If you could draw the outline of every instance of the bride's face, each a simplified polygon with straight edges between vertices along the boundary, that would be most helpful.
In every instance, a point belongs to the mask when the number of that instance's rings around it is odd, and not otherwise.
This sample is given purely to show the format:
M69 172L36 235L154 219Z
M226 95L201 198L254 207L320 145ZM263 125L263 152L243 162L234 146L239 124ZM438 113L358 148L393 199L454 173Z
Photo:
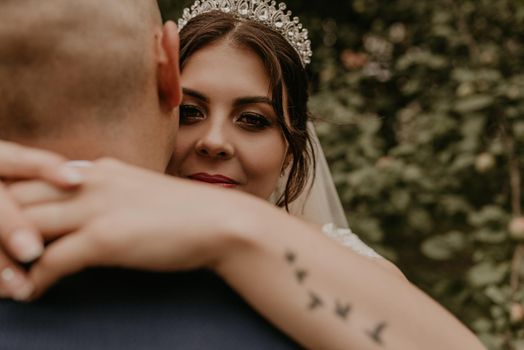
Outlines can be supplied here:
M225 40L197 51L189 58L183 69L181 79L184 95L180 111L180 127L172 163L169 172L174 175L215 184L229 188L234 188L267 199L275 188L285 162L287 146L271 102L270 81L262 61L258 56L249 50L232 46Z

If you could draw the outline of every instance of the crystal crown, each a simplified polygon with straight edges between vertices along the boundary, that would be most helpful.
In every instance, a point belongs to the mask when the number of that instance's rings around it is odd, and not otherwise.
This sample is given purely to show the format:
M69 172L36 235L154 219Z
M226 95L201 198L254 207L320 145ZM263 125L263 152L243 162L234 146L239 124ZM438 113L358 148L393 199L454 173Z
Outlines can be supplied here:
M257 21L277 31L293 46L300 56L303 67L311 62L312 53L310 40L308 38L308 32L301 24L298 17L292 17L291 11L286 11L287 5L281 2L277 7L275 1L267 0L197 0L191 7L184 9L182 18L179 19L178 24L180 30L193 18L204 13L214 11L219 11L231 14L240 19Z

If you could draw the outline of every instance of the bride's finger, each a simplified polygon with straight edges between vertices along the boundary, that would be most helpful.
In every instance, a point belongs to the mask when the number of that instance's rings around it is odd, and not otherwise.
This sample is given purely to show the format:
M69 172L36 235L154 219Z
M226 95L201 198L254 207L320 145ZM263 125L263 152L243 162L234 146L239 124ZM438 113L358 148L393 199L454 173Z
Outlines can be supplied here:
M88 235L82 234L82 232L75 232L52 243L46 250L44 254L32 267L29 273L29 280L34 288L32 299L38 298L50 287L63 278L78 272L93 264L91 262L96 260L95 254L97 250L92 248L92 241L88 240Z
M25 272L17 265L0 249L0 299L7 298L11 298L22 301L29 297L34 288L28 279Z
M20 209L10 196L4 185L0 181L0 218L0 247L5 253L1 252L0 255L7 253L12 257L21 262L27 263L32 261L40 256L44 249L43 241L38 231L30 221L24 217Z
M35 205L42 203L53 202L69 199L77 192L74 190L63 190L43 181L30 181L28 182L18 182L8 186L8 192L12 199L21 207L25 207Z
M31 148L0 140L0 177L8 179L25 179L40 178L49 181L58 186L62 186L67 187L80 185L83 181L81 174L74 168L63 166L66 161L63 157L48 151Z
M56 202L28 207L23 211L23 215L38 229L46 241L52 240L79 229L92 218L92 214L89 205L84 202L72 200L63 202Z

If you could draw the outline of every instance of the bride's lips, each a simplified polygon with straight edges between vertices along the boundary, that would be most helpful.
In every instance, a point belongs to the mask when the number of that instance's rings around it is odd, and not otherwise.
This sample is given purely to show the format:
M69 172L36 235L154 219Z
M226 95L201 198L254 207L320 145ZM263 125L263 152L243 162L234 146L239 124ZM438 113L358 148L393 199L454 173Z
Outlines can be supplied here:
M199 173L188 176L188 178L194 180L204 182L211 184L217 185L228 188L233 188L237 186L238 182L234 181L234 180L222 175L212 175L205 173Z

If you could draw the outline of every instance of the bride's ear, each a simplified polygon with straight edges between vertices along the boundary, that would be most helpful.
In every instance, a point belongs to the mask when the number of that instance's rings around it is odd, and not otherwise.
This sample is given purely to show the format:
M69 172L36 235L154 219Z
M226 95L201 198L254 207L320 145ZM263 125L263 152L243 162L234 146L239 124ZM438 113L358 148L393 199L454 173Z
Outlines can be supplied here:
M179 39L178 28L174 22L168 21L164 26L161 34L158 38L156 43L157 49L158 65L157 76L159 94L162 99L167 105L168 109L173 109L179 106L182 98L182 94L180 78L179 55L180 44Z

